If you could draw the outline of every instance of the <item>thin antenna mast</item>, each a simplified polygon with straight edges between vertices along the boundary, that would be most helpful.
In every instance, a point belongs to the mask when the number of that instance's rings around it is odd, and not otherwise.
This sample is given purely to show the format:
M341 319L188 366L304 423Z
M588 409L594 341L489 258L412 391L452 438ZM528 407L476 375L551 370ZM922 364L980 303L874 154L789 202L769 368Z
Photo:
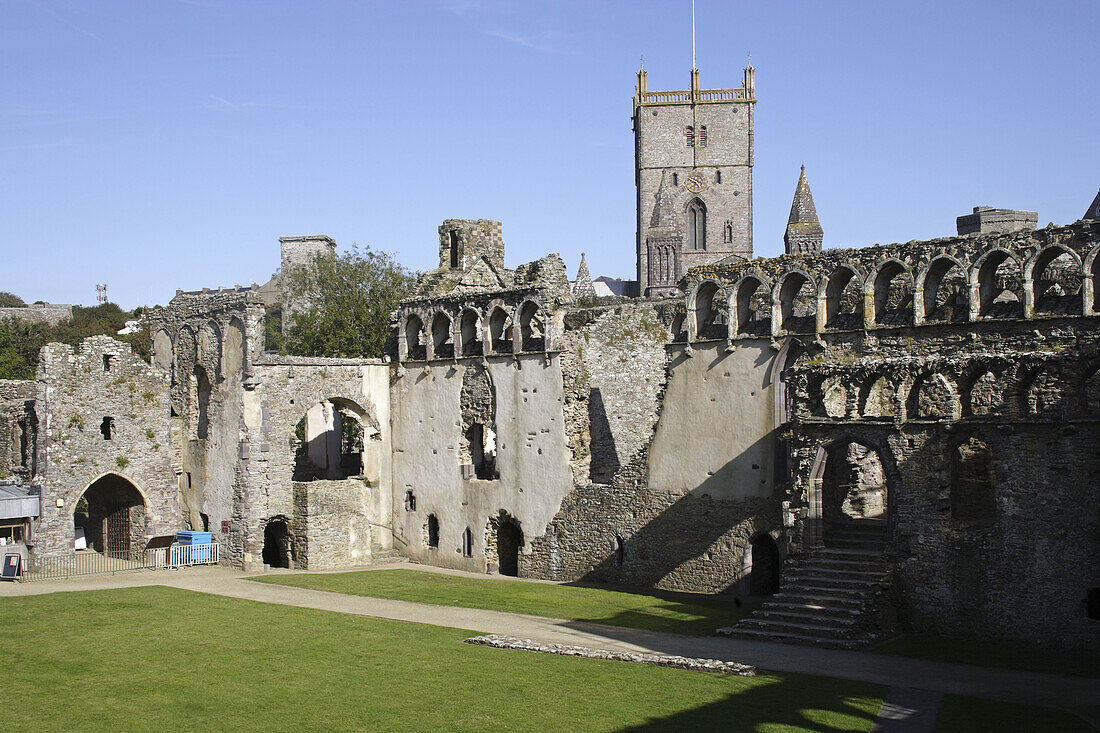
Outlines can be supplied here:
M692 55L693 59L692 66L693 71L697 68L696 63L696 52L695 29L695 0L692 0Z

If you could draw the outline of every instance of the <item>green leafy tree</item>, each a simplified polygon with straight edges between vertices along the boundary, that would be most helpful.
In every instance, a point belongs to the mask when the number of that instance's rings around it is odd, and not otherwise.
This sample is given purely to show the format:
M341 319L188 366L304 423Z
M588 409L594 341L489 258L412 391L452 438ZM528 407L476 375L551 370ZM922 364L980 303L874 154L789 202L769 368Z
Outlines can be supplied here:
M284 309L282 352L310 356L353 357L380 356L389 333L389 317L414 284L416 275L399 264L387 253L353 247L350 251L334 258L318 256L308 265L295 267L283 273L283 287L293 308L289 324Z
M4 291L0 291L0 307L24 307L25 303L22 298L10 292Z

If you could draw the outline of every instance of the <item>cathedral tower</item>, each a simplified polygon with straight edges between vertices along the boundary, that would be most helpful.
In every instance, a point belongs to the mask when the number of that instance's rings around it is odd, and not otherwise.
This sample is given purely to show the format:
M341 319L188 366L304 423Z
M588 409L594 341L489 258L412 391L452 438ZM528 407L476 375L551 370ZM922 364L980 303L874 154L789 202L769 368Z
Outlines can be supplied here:
M692 69L689 90L648 92L645 69L639 70L633 116L636 151L638 293L642 296L657 296L675 293L676 283L688 268L733 257L752 258L752 181L755 89L753 66L744 69L743 86L738 89L700 89L698 69Z

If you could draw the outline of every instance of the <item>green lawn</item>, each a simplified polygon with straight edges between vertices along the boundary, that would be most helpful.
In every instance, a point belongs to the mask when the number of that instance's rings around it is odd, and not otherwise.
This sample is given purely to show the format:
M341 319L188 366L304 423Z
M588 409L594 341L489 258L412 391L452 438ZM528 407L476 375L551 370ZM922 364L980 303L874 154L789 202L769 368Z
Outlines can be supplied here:
M0 599L0 636L9 683L7 700L0 710L0 728L7 730L211 730L530 731L716 730L752 732L869 730L885 689L874 685L789 673L745 678L631 664L493 649L463 644L463 631L224 598L163 587L139 588Z
M1015 732L1038 733L1088 733L1092 729L1079 719L1064 712L1037 707L954 695L944 695L932 733L1000 733Z
M574 620L597 622L611 625L692 634L712 634L716 628L730 625L751 609L745 605L739 608L730 600L687 597L681 594L629 592L617 590L494 579L465 578L417 570L394 569L327 574L283 574L255 579L263 582L349 594L461 607L496 610Z
M998 667L1025 671L1088 677L1100 677L1100 666L1096 659L1080 655L1058 654L1047 650L951 639L931 636L918 636L914 635L892 640L878 647L873 651L902 656L952 662L987 667Z

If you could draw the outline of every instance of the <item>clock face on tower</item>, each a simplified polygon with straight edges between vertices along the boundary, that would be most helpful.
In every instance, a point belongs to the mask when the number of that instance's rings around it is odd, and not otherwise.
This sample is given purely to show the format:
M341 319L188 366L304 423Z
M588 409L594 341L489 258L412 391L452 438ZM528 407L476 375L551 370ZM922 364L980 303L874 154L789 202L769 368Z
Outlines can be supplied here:
M685 180L685 188L692 193L699 194L708 188L708 181L706 175L700 171L695 171L688 176Z

